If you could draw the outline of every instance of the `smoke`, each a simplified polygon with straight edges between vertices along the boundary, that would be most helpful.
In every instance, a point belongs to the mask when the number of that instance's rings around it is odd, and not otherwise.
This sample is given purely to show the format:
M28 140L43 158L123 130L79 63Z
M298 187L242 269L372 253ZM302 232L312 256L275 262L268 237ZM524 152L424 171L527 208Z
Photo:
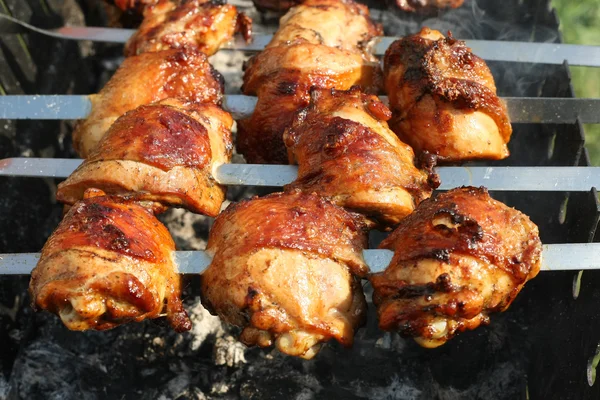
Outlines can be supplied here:
M407 13L396 10L372 10L372 15L376 20L384 25L386 35L393 36L402 36L415 33L425 26L445 32L451 30L457 38L466 39L554 42L558 38L556 22L553 18L548 18L547 8L537 6L536 2L502 1L466 0L463 6L456 9L440 10L434 14L424 15L416 13Z

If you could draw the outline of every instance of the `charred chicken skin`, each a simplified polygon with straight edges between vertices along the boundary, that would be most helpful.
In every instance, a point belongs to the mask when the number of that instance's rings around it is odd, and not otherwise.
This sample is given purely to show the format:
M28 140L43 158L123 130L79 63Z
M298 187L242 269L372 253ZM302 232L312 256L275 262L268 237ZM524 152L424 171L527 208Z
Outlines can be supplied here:
M196 50L179 50L175 49L141 54L126 58L114 75L99 93L91 96L92 108L90 115L76 126L73 135L73 145L82 158L88 157L92 151L118 117L138 107L172 97L177 97L199 102L220 103L224 90L222 77L209 63L206 55Z
M113 0L114 4L119 8L124 11L134 10L141 13L147 6L151 6L157 3L162 0Z
M370 277L374 290L373 301L378 306L379 325L382 330L397 330L406 335L411 336L423 347L436 347L442 345L459 331L474 329L482 324L488 324L491 313L506 310L527 281L535 277L540 269L542 248L537 227L524 214L491 198L485 189L468 187L453 190L421 203L415 212L402 221L396 230L381 244L381 248L394 250L393 260L385 271Z
M180 279L174 260L175 246L166 227L157 220L152 211L138 204L123 198L106 196L99 190L91 190L86 193L86 198L73 206L43 248L40 259L32 274L29 289L34 308L46 310L58 315L69 329L78 331L91 329L106 330L127 322L155 318L165 315L171 326L178 332L190 330L191 323L182 305L180 297Z
M202 298L204 306L227 322L244 328L239 339L247 345L269 346L274 343L281 352L309 359L317 353L322 343L332 338L347 346L352 345L354 332L363 322L366 310L366 303L358 277L367 274L367 267L362 257L362 250L366 243L364 227L349 213L316 195L291 192L285 194L279 193L231 205L217 217L209 236L207 251L214 256L212 263L202 276Z
M416 168L414 153L409 146L401 142L388 127L386 122L391 116L390 110L373 95L365 95L356 88L349 91L338 91L331 89L320 89L311 91L311 105L300 113L292 125L284 134L284 140L289 152L291 162L297 162L299 166L298 179L286 188L296 188L308 193L315 192L338 205L366 215L385 225L394 225L414 210L415 206L431 194L436 177Z
M225 198L226 189L215 181L212 172L217 165L230 162L232 150L231 130L233 123L232 117L218 106L208 103L193 103L175 99L168 99L156 104L138 107L118 119L80 167L65 181L58 185L57 200L70 205L82 198L86 188L98 188L109 194L126 195L145 201L155 201L164 205L184 207L194 212L216 217Z
M438 156L440 161L455 162L478 159L503 159L509 156L507 145L512 133L512 129L505 106L498 96L491 72L483 60L471 53L464 43L451 37L445 38L439 32L423 28L419 34L406 37L393 43L386 52L384 62L384 81L393 115L390 126L402 140L412 146L417 153L427 151Z
M457 8L463 5L464 0L396 0L397 6L402 10L408 12L430 12L434 10L442 9L447 8Z
M381 33L381 29L370 20L367 8L350 0L309 0L287 12L280 21L280 28L264 51L249 60L244 75L243 93L247 95L255 95L259 98L253 114L249 119L239 121L237 147L249 163L287 163L287 153L282 137L284 131L291 123L296 112L309 104L311 87L347 90L357 84L367 91L375 91L379 85L380 73L378 63L369 53L369 40Z
M249 18L238 12L235 6L209 0L195 0L180 2L162 0L157 4L145 9L143 22L136 32L129 40L125 48L125 55L127 56L176 48L194 48L210 56L216 52L221 46L231 40L236 32L241 32L247 41L251 37L251 22Z

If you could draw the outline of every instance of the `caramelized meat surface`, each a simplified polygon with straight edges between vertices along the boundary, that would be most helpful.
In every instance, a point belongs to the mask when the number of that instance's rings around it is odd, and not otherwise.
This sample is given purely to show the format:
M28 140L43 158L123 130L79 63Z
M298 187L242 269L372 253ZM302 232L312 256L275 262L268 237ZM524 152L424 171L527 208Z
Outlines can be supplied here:
M369 11L367 7L352 0L304 0L302 4L293 8L280 19L280 27L266 48L304 43L318 44L364 54L365 59L373 59L370 53L371 39L382 34L382 28L370 19Z
M380 329L397 331L412 337L423 347L436 347L442 345L459 331L474 329L482 324L488 324L491 313L506 310L527 281L535 277L540 269L542 249L537 226L524 214L491 198L484 188L465 187L453 190L421 203L415 212L402 221L399 226L379 247L394 250L394 257L385 272L370 277L374 290L373 299L378 308Z
M223 83L221 75L209 64L206 55L196 50L165 50L165 51L146 53L126 58L114 75L99 93L91 96L92 109L88 117L77 124L73 133L73 144L78 153L84 158L88 157L93 149L118 117L138 107L172 97L178 97L193 101L220 104L223 93Z
M329 199L336 204L366 215L385 225L394 225L413 211L416 205L431 195L433 176L429 179L428 174L415 167L415 157L411 148L400 141L386 124L392 113L376 96L363 94L357 88L349 91L323 90L312 90L311 106L299 113L293 124L283 135L292 162L297 162L299 166L298 179L286 188L296 188L308 193L315 192Z
M155 201L165 205L184 207L194 212L216 217L225 198L226 188L216 183L211 171L218 165L230 162L232 150L231 130L233 123L232 117L218 106L208 103L195 103L174 99L168 99L159 103L140 107L127 113L118 119L84 162L67 180L58 185L57 200L67 204L72 204L81 199L87 188L98 188L109 194L127 195L143 201Z
M270 346L274 343L282 353L311 359L319 350L321 343L333 338L346 346L352 345L354 332L363 322L366 310L366 305L359 279L353 275L364 276L368 269L362 258L362 250L366 243L364 227L357 223L353 215L317 196L293 192L284 194L280 193L231 205L217 217L209 236L207 251L213 255L212 263L202 276L202 299L205 306L227 322L243 328L240 340L248 345Z
M250 59L244 72L243 94L258 96L258 101L252 117L239 121L237 149L251 163L287 163L287 153L282 137L284 131L291 123L296 112L308 105L310 100L309 91L312 87L346 90L355 85L360 85L367 91L376 91L380 83L380 71L375 59L370 54L369 40L381 33L381 28L371 22L367 8L352 1L308 0L288 12L281 20L280 28L264 51Z
M193 0L180 3L168 0L161 0L158 4L145 9L143 22L137 31L129 40L125 48L125 55L127 56L176 48L194 48L210 56L216 52L221 46L231 40L236 32L242 32L247 41L251 37L251 22L249 18L238 12L235 6L208 0Z
M418 152L426 151L438 155L441 161L456 162L477 159L503 159L509 155L507 146L512 130L505 106L498 96L491 72L483 60L471 53L464 43L451 37L445 38L438 32L423 28L419 34L407 37L394 42L387 50L384 61L384 81L393 115L390 125L400 138Z
M147 6L151 6L157 4L160 0L111 0L117 7L123 11L134 11L140 13L142 13Z
M433 10L448 8L457 8L463 5L464 0L396 0L397 6L402 10L408 12L429 12Z
M73 206L43 248L40 259L32 274L29 289L34 308L47 310L58 315L70 330L106 330L127 322L159 317L165 314L171 326L177 331L190 330L191 323L182 305L180 297L180 280L174 260L175 246L166 227L157 220L152 211L140 205L122 198L106 196L101 191L89 190L84 199Z

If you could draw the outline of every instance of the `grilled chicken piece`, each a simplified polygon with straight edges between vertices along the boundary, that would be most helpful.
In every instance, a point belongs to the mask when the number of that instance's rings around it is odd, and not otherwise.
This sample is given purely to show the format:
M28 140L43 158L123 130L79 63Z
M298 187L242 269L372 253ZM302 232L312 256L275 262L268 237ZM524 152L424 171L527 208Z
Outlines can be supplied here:
M299 4L303 2L303 0L252 0L256 8L261 11L268 11L266 10L280 12L286 11L292 7Z
M483 60L471 53L464 43L451 37L445 38L439 32L423 28L420 33L396 41L387 49L384 61L384 75L385 85L393 115L390 125L402 140L412 146L417 153L425 151L438 155L441 161L456 162L477 159L503 159L509 155L507 146L512 130L505 106L496 93L496 88L490 71Z
M284 134L284 140L290 154L290 161L299 163L298 179L286 188L297 188L308 193L315 192L339 205L371 217L385 225L394 225L413 211L416 205L431 195L436 176L432 174L430 180L427 173L416 168L412 148L400 141L389 128L386 121L391 117L391 112L376 96L363 94L355 88L349 91L338 91L330 89L320 89L311 91L311 104L308 109L300 112L291 127Z
M360 85L367 91L376 91L380 83L380 71L375 59L369 53L368 41L381 33L381 28L370 21L367 8L350 0L343 1L329 0L308 0L288 12L281 20L280 28L267 48L248 62L245 72L243 90L244 94L258 96L258 102L251 118L239 121L237 148L250 163L287 163L287 153L282 137L284 129L289 126L298 110L307 106L310 100L309 91L311 87L349 89L354 85Z
M362 256L362 249L367 244L363 228L352 215L318 196L294 192L284 194L280 193L231 205L217 217L209 236L207 251L214 255L212 263L202 276L202 301L207 308L227 322L244 328L239 339L247 345L269 346L274 343L281 352L309 359L317 353L322 343L333 338L345 346L352 346L354 332L364 321L366 304L360 281L353 275L363 276L368 272Z
M126 58L110 80L98 94L91 96L92 108L90 115L76 126L73 135L74 147L83 158L88 157L93 149L118 117L135 108L171 97L180 97L193 101L220 104L224 89L222 76L209 64L206 55L196 50L174 50L146 53Z
M180 280L174 260L175 246L166 227L158 221L151 210L123 198L106 196L100 190L88 190L84 199L73 206L43 248L39 262L32 272L29 289L34 308L47 310L58 315L70 330L106 330L127 322L155 318L165 315L173 329L179 332L189 330L191 325L180 298Z
M251 37L251 20L242 13L238 13L235 6L224 4L209 0L193 0L180 3L167 0L162 0L156 5L145 9L143 22L137 31L129 40L125 48L125 55L129 56L148 52L152 52L174 48L194 48L210 56L216 52L222 45L231 40L236 32L241 32L247 41Z
M118 119L84 162L67 180L58 185L57 200L67 204L72 204L81 199L87 188L98 188L109 194L127 195L143 201L155 201L165 205L184 207L194 212L213 216L217 215L225 198L226 188L216 183L212 173L215 166L230 162L232 151L231 129L233 124L232 117L216 105L208 103L193 103L175 99L168 99L159 103L140 107L127 113Z
M542 249L537 226L524 214L490 198L486 189L467 187L453 190L423 202L414 213L402 221L399 226L379 247L395 250L393 260L385 271L370 278L374 291L373 299L378 308L380 329L395 330L414 338L421 346L433 348L442 345L459 331L474 329L482 324L488 324L490 313L506 310L527 281L535 277L540 269Z
M151 6L157 4L160 0L113 0L114 4L119 8L124 11L133 10L142 13L147 6Z
M464 0L396 0L397 6L402 10L408 12L429 12L433 10L448 8L457 8L463 5Z
M382 28L370 19L369 11L367 7L352 0L305 0L299 5L293 8L280 19L280 26L273 38L266 48L270 48L292 44L305 43L318 44L364 54L365 59L375 60L370 54L372 38L382 34Z

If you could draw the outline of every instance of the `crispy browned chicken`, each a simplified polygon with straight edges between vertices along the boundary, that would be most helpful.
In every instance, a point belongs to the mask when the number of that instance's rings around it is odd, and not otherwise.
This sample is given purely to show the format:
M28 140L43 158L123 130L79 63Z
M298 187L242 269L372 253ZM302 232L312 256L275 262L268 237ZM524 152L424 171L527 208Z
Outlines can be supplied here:
M202 301L207 308L227 322L244 328L239 339L247 345L269 346L274 343L281 352L309 359L317 353L322 343L333 338L345 346L352 345L354 332L364 321L366 304L358 276L364 276L368 270L361 253L367 241L363 228L351 214L316 195L292 192L284 194L280 193L246 201L230 206L218 216L210 232L207 250L215 258L202 276Z
M166 227L158 221L151 210L139 204L117 197L105 196L103 192L90 189L86 194L86 198L73 206L43 248L40 259L32 274L29 289L34 308L47 310L58 315L70 330L106 330L127 322L155 318L165 315L171 326L178 332L190 330L191 324L180 298L180 279L174 260L175 246Z
M290 128L285 131L284 140L289 152L291 162L297 162L299 166L298 179L286 188L297 188L308 193L315 192L331 200L336 204L366 215L385 225L394 225L413 211L415 206L432 193L436 177L416 168L414 153L409 146L401 142L389 128L386 121L391 117L391 112L376 96L364 94L355 88L349 91L338 91L331 89L318 89L311 91L311 105L305 110L300 112Z
M409 12L429 12L433 10L448 8L456 8L461 7L465 0L396 0L396 4L401 10Z
M112 0L117 7L124 11L133 10L142 13L145 7L154 5L162 0Z
M58 185L57 200L67 204L72 204L81 199L87 188L98 188L109 194L125 195L146 201L155 201L164 205L184 207L194 212L213 216L217 215L225 198L226 188L216 183L212 174L215 167L221 164L230 162L232 150L231 130L233 123L232 117L218 106L208 103L196 103L175 99L168 99L158 103L136 108L118 119L80 167L65 181Z
M507 146L512 130L505 106L497 94L492 74L483 60L473 54L464 42L456 40L452 37L444 38L440 32L423 28L420 33L396 41L387 49L384 61L384 75L385 85L393 115L390 125L402 140L412 146L417 153L426 151L439 156L440 161L455 162L477 159L503 159L509 155Z
M184 98L190 101L220 103L224 90L222 77L209 63L205 54L193 49L183 50L174 49L157 52L146 53L126 58L110 80L98 94L91 96L92 109L88 117L77 124L73 133L73 144L78 153L84 158L88 157L93 149L118 117L137 107L172 97Z
M247 41L251 37L251 20L242 13L238 13L237 7L210 0L192 0L179 3L169 0L161 0L157 5L145 8L143 21L136 33L130 38L125 48L125 55L129 56L149 52L164 50L172 48L194 48L210 56L216 52L221 46L231 40L236 32L241 32Z
M386 270L370 278L374 291L373 299L378 308L380 329L397 331L412 337L423 347L436 347L442 345L459 331L474 329L482 324L488 324L491 313L506 310L527 281L535 277L540 269L542 248L537 227L522 213L491 198L484 188L465 187L453 190L421 203L415 212L402 221L397 229L381 244L381 248L394 250L394 257Z
M375 91L379 84L379 66L369 52L369 40L381 33L381 28L370 20L367 8L350 0L307 0L303 4L293 8L281 19L280 28L264 51L249 60L245 71L243 89L244 94L258 96L258 102L251 117L238 123L237 149L251 163L287 163L287 153L282 138L283 132L291 122L296 112L309 104L310 87L348 89L354 85L360 85L366 90Z
M256 8L261 11L265 11L267 10L281 12L286 11L292 7L303 2L303 0L252 0Z

